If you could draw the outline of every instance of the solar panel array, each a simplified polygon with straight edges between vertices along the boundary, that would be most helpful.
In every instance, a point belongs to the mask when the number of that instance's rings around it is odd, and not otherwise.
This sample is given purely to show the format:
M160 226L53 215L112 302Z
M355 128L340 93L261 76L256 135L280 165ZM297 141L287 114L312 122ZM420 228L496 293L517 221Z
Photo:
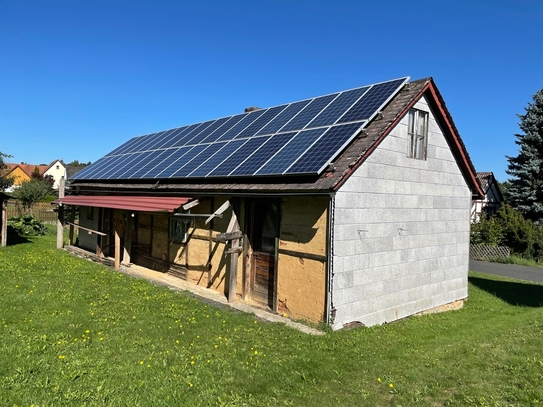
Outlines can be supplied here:
M71 179L86 180L121 180L238 177L290 175L318 175L329 165L360 131L391 99L410 78L406 77L301 101L181 127L133 138L76 174Z

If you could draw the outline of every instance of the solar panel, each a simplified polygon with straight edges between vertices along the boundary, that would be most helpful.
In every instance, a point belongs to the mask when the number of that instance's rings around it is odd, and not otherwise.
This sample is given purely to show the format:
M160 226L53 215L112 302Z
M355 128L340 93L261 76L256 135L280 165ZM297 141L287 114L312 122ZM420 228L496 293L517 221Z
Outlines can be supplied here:
M317 175L326 169L383 107L397 94L409 78L405 77L300 101L162 131L132 138L71 178L81 180L154 179L248 177L289 175Z
M361 123L353 123L344 125L332 127L321 137L300 157L284 172L287 174L319 174L335 157L332 152L336 154L344 148L356 135L361 127Z
M328 129L324 128L318 128L299 132L296 136L255 173L257 175L277 175L281 174L299 157L307 150L308 146L310 146Z

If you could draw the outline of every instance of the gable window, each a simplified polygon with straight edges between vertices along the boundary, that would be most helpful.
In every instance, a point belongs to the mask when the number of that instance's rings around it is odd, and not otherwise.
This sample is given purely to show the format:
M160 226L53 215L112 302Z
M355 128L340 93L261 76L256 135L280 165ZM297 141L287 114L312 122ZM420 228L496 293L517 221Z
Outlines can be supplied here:
M408 114L408 132L409 144L408 157L424 160L426 159L428 128L428 112L414 109L411 109Z

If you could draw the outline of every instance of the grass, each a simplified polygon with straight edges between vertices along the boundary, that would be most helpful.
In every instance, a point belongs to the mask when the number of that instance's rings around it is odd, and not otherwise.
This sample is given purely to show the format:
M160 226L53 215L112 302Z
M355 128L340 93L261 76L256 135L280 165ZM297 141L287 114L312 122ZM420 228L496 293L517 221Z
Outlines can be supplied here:
M533 259L526 258L516 254L512 254L506 258L496 258L489 261L507 264L521 265L530 267L543 268L543 262Z
M280 324L262 322L251 316L199 300L188 293L171 291L114 271L55 249L55 235L26 240L0 250L0 398L2 406L328 406L534 406L543 404L543 286L470 273L469 300L462 310L410 318L388 325L327 333L323 336L309 336Z

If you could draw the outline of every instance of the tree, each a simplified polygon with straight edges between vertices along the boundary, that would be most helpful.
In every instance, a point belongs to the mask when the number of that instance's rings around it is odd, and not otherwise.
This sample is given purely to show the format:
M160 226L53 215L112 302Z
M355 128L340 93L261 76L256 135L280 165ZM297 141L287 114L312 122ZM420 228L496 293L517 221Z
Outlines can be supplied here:
M479 244L493 246L499 246L504 237L504 229L501 223L497 219L496 217L489 217L483 213L478 221L471 224L470 233L470 242L473 244Z
M524 115L518 115L520 121L519 126L524 134L516 134L515 143L520 146L518 155L514 157L507 156L508 164L507 174L512 176L508 190L508 198L511 205L522 213L526 218L531 220L536 224L543 224L543 88L533 95L533 102L528 103Z
M13 156L0 152L0 191L4 191L9 188L13 185L13 180L10 176L9 178L6 174L6 171L7 167L4 162L4 158L9 158Z
M507 180L503 182L499 182L498 180L498 185L503 197L503 198L506 203L510 203L509 193L509 189L511 185L511 182Z
M14 197L20 202L24 209L30 209L34 204L43 200L52 193L52 188L50 182L47 180L32 179L24 182L13 192Z
M509 247L513 252L526 258L539 259L543 256L543 230L541 227L534 225L532 221L524 218L522 214L507 204L503 204L493 217L502 227L502 235L501 244Z

